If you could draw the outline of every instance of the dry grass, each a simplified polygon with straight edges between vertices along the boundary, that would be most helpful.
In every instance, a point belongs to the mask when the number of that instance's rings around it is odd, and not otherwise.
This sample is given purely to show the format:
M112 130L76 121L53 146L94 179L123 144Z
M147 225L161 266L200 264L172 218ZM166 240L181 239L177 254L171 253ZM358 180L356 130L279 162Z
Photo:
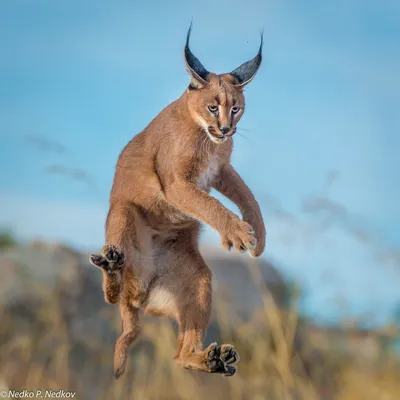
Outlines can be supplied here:
M112 377L112 362L113 344L119 332L119 317L115 307L105 307L103 313L95 317L111 332L102 339L80 335L80 331L71 332L71 323L75 314L63 312L61 289L51 292L44 287L32 288L44 299L37 307L29 302L12 313L8 310L1 315L0 334L0 381L10 389L60 389L76 391L79 399L147 400L212 399L252 400L265 399L341 399L389 399L398 400L400 396L400 372L398 362L387 354L380 358L379 363L361 365L351 358L334 350L327 338L328 346L319 346L317 341L307 335L293 305L284 310L279 308L266 288L262 286L258 266L254 263L249 265L256 286L263 298L263 310L257 310L245 321L228 313L226 304L215 295L215 312L220 338L223 342L234 343L241 355L239 372L231 378L185 371L175 364L172 359L176 350L176 330L172 323L164 319L145 318L141 337L133 346L126 374L117 382Z

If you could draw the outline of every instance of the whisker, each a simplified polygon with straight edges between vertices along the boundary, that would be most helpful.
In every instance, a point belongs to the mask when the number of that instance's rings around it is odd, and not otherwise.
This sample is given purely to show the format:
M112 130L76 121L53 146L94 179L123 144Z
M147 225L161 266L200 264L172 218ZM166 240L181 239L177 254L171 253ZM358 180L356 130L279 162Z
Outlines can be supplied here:
M205 153L206 151L207 141L209 140L208 136L206 132L204 132L204 136L202 141L201 144L200 148L200 152L203 153L203 149Z
M253 145L255 145L254 141L253 141L242 133L241 133L237 130L236 129L236 134L237 134L241 137L242 137L247 140L247 141Z
M202 151L205 153L203 154L207 154L207 143L209 139L207 134L206 133L203 141Z
M207 141L206 147L207 151L207 157L211 156L210 155L212 144L211 140L207 137L208 140Z
M200 143L200 148L199 151L201 155L203 152L202 147L203 149L204 140L204 136L203 136Z
M240 127L241 128L236 127L239 129L243 130L244 131L245 131L252 133L256 133L254 131L246 128Z

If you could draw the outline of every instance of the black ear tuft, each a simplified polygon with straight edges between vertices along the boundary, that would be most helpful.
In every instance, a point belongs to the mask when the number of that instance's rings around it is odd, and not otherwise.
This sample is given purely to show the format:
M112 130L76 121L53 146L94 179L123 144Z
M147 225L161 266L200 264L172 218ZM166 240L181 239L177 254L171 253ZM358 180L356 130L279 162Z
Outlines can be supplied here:
M258 53L253 59L242 64L237 68L233 71L229 74L233 76L240 82L236 86L243 86L250 82L254 77L258 70L261 64L262 60L263 36L263 32L261 32L261 41Z
M189 42L193 21L188 30L185 48L184 47L184 52L185 62L187 67L193 78L199 81L199 83L205 84L207 80L208 72L197 58L191 51L189 46Z

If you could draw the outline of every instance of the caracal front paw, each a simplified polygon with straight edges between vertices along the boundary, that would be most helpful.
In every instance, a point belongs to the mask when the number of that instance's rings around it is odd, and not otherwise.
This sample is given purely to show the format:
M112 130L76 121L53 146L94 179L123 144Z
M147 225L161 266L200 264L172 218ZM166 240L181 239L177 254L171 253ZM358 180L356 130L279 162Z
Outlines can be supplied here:
M246 222L241 220L238 218L235 219L229 224L228 229L222 236L222 243L223 247L229 250L233 247L238 251L242 253L248 250L253 252L257 246L257 240L255 236L255 232L252 226Z
M261 227L254 224L255 230L255 235L257 239L257 243L255 249L249 250L249 253L251 257L257 257L261 256L264 251L265 248L266 236L265 228L263 226Z

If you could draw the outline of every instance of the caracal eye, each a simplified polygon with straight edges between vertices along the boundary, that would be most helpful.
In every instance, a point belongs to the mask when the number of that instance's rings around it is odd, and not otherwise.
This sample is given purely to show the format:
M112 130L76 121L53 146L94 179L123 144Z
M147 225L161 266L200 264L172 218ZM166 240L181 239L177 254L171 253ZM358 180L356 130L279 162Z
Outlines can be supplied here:
M218 111L218 106L213 105L209 105L208 107L209 111L213 113L217 113Z
M231 110L233 114L235 114L239 112L240 108L236 106L233 106Z

